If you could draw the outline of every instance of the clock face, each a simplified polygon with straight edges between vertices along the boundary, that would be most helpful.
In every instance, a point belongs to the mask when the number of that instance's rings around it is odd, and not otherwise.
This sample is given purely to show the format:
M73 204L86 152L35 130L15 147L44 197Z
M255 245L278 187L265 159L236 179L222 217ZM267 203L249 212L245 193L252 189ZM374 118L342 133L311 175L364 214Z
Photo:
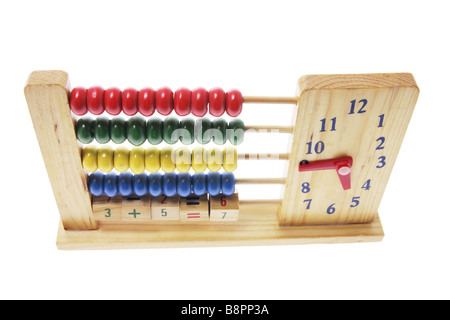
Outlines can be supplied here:
M375 78L366 83L348 82L343 75L336 83L324 85L314 79L300 80L301 93L298 106L294 135L283 202L280 213L280 224L301 225L371 222L376 216L378 208L397 155L417 98L418 90L413 80L404 78L409 85L395 87L395 79L383 79L384 83L379 83ZM349 165L339 168L333 167L333 160L347 158L352 160ZM315 169L317 163L324 163L331 168L323 170ZM318 83L322 88L312 88L310 82ZM299 166L307 171L299 171Z

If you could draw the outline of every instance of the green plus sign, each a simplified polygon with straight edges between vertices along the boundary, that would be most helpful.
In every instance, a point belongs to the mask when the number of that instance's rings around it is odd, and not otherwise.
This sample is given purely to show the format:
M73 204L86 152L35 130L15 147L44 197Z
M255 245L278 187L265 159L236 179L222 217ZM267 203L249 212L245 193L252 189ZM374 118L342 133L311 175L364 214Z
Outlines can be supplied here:
M142 214L138 212L136 212L136 209L133 209L133 212L127 213L130 215L134 215L135 220L136 218L136 216Z

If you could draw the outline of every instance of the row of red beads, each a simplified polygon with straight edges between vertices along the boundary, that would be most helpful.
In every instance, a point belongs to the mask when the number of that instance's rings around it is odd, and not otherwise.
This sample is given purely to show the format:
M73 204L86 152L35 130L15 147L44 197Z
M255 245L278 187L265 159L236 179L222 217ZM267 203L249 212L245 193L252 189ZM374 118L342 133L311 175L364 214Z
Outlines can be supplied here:
M218 117L222 116L226 111L229 116L236 117L241 113L243 102L242 94L237 90L231 90L226 93L220 88L211 89L209 92L202 88L191 90L183 88L176 90L174 94L172 90L166 87L156 90L150 88L146 88L139 91L133 88L129 88L122 91L117 88L110 88L105 90L100 87L91 87L87 89L82 87L76 87L71 91L70 100L70 107L73 113L79 116L86 114L88 111L96 116L106 112L112 115L117 115L122 111L127 115L132 116L139 112L145 116L150 116L154 114L156 109L163 116L169 115L173 110L180 116L185 116L191 113L196 116L201 117L205 116L208 111L209 104L209 113L213 116Z

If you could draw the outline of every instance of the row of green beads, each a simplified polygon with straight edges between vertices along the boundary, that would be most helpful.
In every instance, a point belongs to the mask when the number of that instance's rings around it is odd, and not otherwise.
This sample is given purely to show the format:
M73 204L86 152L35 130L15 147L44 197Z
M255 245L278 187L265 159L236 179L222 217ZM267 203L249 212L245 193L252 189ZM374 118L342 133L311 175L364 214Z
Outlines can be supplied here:
M242 144L244 137L244 123L239 119L233 119L228 123L222 119L216 119L212 121L205 118L195 120L187 118L180 121L176 118L170 117L163 120L156 118L151 119L147 121L140 117L132 117L128 121L122 118L117 118L109 119L105 117L99 117L95 119L87 118L80 118L76 124L76 132L78 140L85 144L91 143L95 139L98 143L103 144L107 143L111 140L118 145L128 140L132 144L136 146L140 146L147 140L153 145L157 145L164 141L169 144L173 144L179 141L186 145L193 144L195 140L201 144L206 144L212 141L219 145L225 144L227 140L234 145Z

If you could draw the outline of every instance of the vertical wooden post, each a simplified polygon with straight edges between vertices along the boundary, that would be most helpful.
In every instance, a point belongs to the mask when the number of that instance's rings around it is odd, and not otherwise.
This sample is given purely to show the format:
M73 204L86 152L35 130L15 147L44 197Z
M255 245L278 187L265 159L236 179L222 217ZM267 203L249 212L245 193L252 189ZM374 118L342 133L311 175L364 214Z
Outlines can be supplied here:
M76 137L68 100L69 82L68 74L63 71L35 71L30 74L25 87L25 94L34 127L60 214L63 227L67 230L79 230L96 229L97 227L93 214L90 197L87 185L87 176L82 167L80 151Z

